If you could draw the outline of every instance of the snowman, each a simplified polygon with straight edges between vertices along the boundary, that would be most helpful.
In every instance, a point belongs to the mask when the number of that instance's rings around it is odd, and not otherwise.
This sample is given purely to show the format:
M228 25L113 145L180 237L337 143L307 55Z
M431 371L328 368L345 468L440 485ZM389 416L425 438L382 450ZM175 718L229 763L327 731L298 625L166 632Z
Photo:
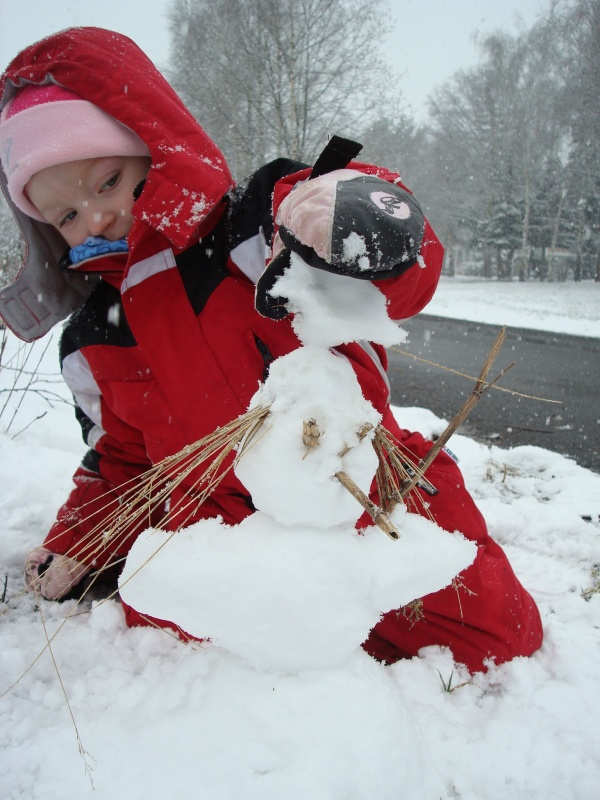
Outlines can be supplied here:
M218 519L201 520L175 534L148 528L134 543L119 581L122 600L144 614L172 621L194 636L206 639L247 662L252 668L271 671L291 671L337 667L354 654L384 613L444 587L474 560L476 547L459 533L448 533L427 518L409 512L401 502L383 519L387 537L375 523L358 532L355 525L364 510L356 496L370 493L379 463L373 441L382 417L363 395L352 365L335 347L345 342L367 340L390 346L405 341L405 333L387 317L385 296L368 280L356 280L355 270L370 278L370 265L381 257L381 240L369 241L349 229L340 241L339 250L348 267L345 275L308 265L288 241L281 241L270 270L259 282L264 304L277 310L285 297L285 313L293 312L293 327L303 346L271 363L269 374L252 399L249 409L269 409L261 425L239 448L233 469L251 494L256 511L237 525L228 526ZM407 204L401 211L410 216L415 208ZM310 181L298 191L311 192Z

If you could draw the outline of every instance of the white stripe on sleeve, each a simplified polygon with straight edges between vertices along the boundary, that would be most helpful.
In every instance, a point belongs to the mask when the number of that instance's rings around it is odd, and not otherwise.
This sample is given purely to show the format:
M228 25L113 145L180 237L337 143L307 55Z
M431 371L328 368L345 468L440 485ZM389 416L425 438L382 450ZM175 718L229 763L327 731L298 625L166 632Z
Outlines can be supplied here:
M243 241L231 250L230 257L238 268L255 284L265 268L267 259L270 252L266 242L262 228L260 228L258 233L252 237Z
M122 284L121 289L122 294L154 275L172 268L176 266L176 261L173 251L168 248L136 263L131 266L125 279Z
M101 414L100 391L87 361L81 351L75 351L64 358L62 366L62 372L64 379L74 396L76 402L89 419L101 428L102 427Z
M87 440L86 442L90 448L95 449L100 439L104 436L106 432L98 425L94 425L90 430L87 436Z
M387 388L388 396L388 401L391 393L391 388L389 378L376 351L369 341L365 340L360 340L355 343L360 346L369 356L375 365L381 376Z

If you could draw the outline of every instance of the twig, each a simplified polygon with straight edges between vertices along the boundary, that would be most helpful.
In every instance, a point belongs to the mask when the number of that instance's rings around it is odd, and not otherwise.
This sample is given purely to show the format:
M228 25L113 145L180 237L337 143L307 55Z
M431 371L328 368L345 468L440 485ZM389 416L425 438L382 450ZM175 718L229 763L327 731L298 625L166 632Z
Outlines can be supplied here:
M17 372L22 375L33 375L38 378L38 382L57 384L62 384L62 378L59 372L45 372L21 369L21 368L12 366L8 364L1 364L2 369L8 372ZM0 358L3 351L0 348Z
M464 421L486 391L514 365L510 364L502 370L491 383L486 381L487 375L503 344L505 337L506 329L502 328L495 340L478 377L474 388L461 409L451 421L429 451L427 455L419 464L415 473L401 488L400 494L403 498L411 491L426 472L430 465L452 435Z
M45 619L41 605L39 607L40 617L49 653L55 670L66 705L69 714L74 728L79 752L84 762L84 770L90 781L92 790L95 790L92 774L93 766L90 762L94 761L93 757L84 747L80 736L78 728L60 671L57 663L48 633Z
M44 411L35 417L31 420L22 428L11 436L11 439L14 439L26 430L35 422L41 419L46 416L48 412Z
M371 500L349 476L344 471L339 471L335 473L335 477L355 498L363 507L371 517L375 524L392 539L397 540L399 536L387 514Z
M21 397L11 417L5 430L7 434L20 409L27 391L30 389L35 380L37 370L42 362L52 341L52 337L50 337L46 343L39 357L34 369L30 375L27 383L21 395ZM27 358L32 351L30 348ZM26 366L23 363L23 368Z
M2 332L2 336L0 340L0 370L5 367L2 364L2 360L5 349L7 342L7 333L5 328L1 327Z
M416 355L394 345L393 351L412 359L446 371L469 380L478 380L473 376L456 369L449 367L445 365ZM501 386L495 385L492 381L488 387L520 398L533 400L541 402L559 405L563 405L563 401L527 394Z

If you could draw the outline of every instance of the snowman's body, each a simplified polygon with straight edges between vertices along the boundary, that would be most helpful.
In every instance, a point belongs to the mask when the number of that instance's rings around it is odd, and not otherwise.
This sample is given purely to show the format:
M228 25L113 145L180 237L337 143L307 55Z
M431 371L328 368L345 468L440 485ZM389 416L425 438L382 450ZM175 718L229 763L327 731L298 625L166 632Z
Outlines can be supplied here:
M368 494L379 463L370 438L381 417L363 395L350 363L335 351L335 345L363 337L389 344L403 340L405 334L388 320L384 298L372 284L309 269L294 255L290 269L278 285L295 314L294 326L305 346L273 362L269 376L250 403L270 408L268 417L234 469L250 493L257 512L235 526L225 526L218 520L204 520L176 534L138 573L134 574L171 534L150 530L139 536L129 554L121 580L121 594L125 602L145 614L173 621L193 636L206 637L264 669L316 668L336 663L357 649L384 612L444 587L475 558L475 546L458 534L451 534L399 505L392 518L401 538L393 542L373 526L358 533L354 526L363 509L334 476L343 470Z
M356 500L333 476L339 471L346 471L367 495L379 461L370 440L381 416L363 396L350 363L344 357L317 346L300 348L274 362L267 380L254 397L250 405L269 406L269 416L235 468L237 476L251 493L255 507L283 526L306 525L321 528L354 523L361 512ZM310 431L303 435L308 424Z

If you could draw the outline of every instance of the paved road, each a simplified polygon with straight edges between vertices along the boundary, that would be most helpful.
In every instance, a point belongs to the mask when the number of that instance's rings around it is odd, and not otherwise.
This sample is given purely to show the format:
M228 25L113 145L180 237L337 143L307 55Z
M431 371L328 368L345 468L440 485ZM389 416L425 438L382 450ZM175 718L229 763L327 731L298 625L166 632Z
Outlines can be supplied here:
M472 412L461 430L479 440L509 447L524 444L534 444L572 457L581 465L600 473L600 339L570 336L508 327L504 346L490 373L494 377L508 362L515 361L515 366L502 378L501 385L524 393L563 401L560 406L517 397L493 390L487 392ZM403 349L420 356L472 375L478 375L499 329L495 326L421 315L402 324L409 333L409 340ZM448 419L456 413L472 390L474 382L410 359L391 348L389 352L392 402L398 405L423 406Z

